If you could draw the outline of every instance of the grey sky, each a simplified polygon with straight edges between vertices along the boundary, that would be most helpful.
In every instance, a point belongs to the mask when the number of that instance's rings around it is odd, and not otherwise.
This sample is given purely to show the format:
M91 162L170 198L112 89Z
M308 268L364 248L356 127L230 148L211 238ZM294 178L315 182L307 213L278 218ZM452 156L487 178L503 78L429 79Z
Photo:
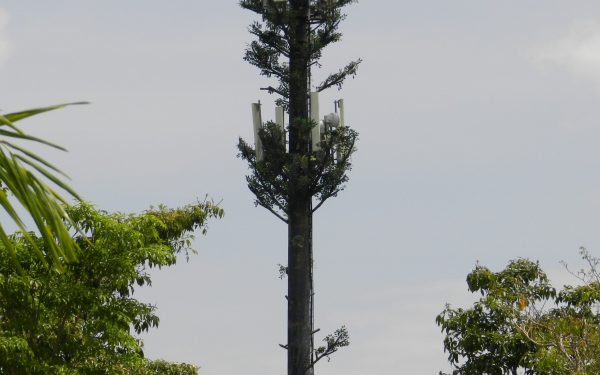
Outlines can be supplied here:
M557 261L576 262L580 244L599 255L600 169L600 4L596 1L418 1L364 0L348 8L343 41L328 51L318 78L359 56L365 60L355 80L349 80L342 92L333 91L321 96L321 111L335 98L345 97L347 123L361 134L348 189L317 213L315 230L317 327L328 333L343 323L349 327L352 345L317 370L332 375L435 373L446 366L441 340L434 318L448 301L456 305L470 301L463 279L477 261L497 269L516 256L538 259L558 280L566 279ZM244 45L251 40L245 29L254 17L231 1L95 1L55 0L51 2L5 0L0 11L0 108L7 111L67 101L90 100L93 105L62 110L23 123L29 131L68 147L69 154L44 151L45 155L68 172L76 189L87 199L108 210L142 211L152 204L183 205L207 194L222 202L227 217L211 224L208 236L198 241L199 256L156 274L153 289L138 292L143 299L158 303L161 326L145 338L148 356L198 363L205 375L276 375L285 371L285 352L276 345L285 341L285 282L277 279L277 264L286 262L286 228L265 210L254 208L244 182L246 167L235 157L237 137L251 138L250 102L272 103L272 98L257 89L270 83L242 60Z

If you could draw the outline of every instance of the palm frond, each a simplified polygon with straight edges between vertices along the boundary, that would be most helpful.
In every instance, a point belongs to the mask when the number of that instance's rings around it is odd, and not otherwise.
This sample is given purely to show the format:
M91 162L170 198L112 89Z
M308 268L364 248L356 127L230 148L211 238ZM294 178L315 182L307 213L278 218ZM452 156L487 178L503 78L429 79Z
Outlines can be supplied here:
M28 117L74 104L85 104L85 102L63 104L0 115L0 207L24 234L24 238L31 243L32 247L43 262L50 260L54 266L60 269L63 263L75 261L77 246L69 231L74 226L65 209L67 201L54 187L79 200L78 194L60 177L67 177L59 169L34 153L10 141L9 139L35 142L62 150L63 148L47 141L27 134L13 124L15 122ZM17 203L24 209L34 223L42 238L47 252L43 252L28 233L27 228L15 205ZM14 258L16 266L19 267L13 245L1 222L0 224L0 241L9 251Z

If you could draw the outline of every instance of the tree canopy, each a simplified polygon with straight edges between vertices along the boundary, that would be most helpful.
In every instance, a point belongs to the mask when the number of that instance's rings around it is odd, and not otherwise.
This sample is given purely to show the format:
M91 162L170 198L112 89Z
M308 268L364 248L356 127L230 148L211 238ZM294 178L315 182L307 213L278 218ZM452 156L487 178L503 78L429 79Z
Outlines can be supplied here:
M453 308L448 305L435 320L445 334L444 348L453 367L452 375L483 375L525 374L529 375L590 374L600 374L600 284L599 261L582 248L582 256L589 267L574 274L581 281L580 285L566 286L559 292L551 285L546 274L537 263L524 259L513 260L501 272L493 272L487 268L479 265L467 276L468 289L474 293L481 293L482 297L469 308Z
M162 207L150 210L140 215L110 214L83 203L66 209L66 213L80 229L76 236L78 262L68 263L62 273L53 267L47 267L32 250L33 245L21 232L9 237L23 272L16 272L6 247L0 245L0 374L169 374L186 375L197 374L197 366L148 360L143 354L143 344L138 335L158 326L159 322L155 306L137 301L133 296L135 287L151 285L150 268L175 265L179 253L189 254L193 230L200 228L204 233L208 218L224 215L221 208L209 202L205 202L173 210ZM30 232L29 237L34 240L48 262L53 262L52 257L43 240Z

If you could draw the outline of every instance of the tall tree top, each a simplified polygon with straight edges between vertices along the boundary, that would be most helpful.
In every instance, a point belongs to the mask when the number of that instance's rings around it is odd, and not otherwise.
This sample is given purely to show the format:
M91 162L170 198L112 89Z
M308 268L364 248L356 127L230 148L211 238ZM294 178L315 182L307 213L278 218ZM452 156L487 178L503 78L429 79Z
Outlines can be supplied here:
M270 78L275 77L279 83L278 87L269 86L264 89L271 93L279 94L277 104L287 107L289 98L289 67L288 62L294 52L301 54L306 58L309 68L315 66L321 68L319 61L325 48L332 43L340 41L342 36L338 29L340 23L346 16L341 10L356 0L316 0L286 1L264 0L241 0L240 5L244 8L250 10L262 16L262 22L256 21L249 26L249 32L257 38L249 44L243 59L260 69L262 75ZM362 59L352 61L335 73L331 73L326 79L310 88L319 92L334 86L340 88L347 77L355 75ZM293 27L299 12L305 12L308 16L309 33L307 48L290 48L292 43Z

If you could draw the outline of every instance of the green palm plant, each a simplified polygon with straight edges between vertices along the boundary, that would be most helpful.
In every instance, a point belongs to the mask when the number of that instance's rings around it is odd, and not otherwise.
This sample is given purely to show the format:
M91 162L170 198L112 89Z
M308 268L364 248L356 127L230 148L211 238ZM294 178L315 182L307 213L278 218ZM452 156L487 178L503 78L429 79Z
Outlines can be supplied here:
M46 145L53 148L65 151L65 149L57 145L25 133L15 126L15 122L38 114L75 104L87 104L84 102L78 102L33 109L0 115L0 206L23 233L26 240L31 243L37 254L44 263L49 259L60 269L63 261L70 262L76 259L76 245L69 231L74 226L64 208L69 202L54 188L58 188L72 197L79 200L78 194L63 180L68 177L57 168L36 154L12 142L15 141L29 141ZM29 234L18 208L20 206L30 217L39 231L46 249L44 253ZM15 262L16 268L20 267L11 241L4 227L0 221L0 241L9 251Z

